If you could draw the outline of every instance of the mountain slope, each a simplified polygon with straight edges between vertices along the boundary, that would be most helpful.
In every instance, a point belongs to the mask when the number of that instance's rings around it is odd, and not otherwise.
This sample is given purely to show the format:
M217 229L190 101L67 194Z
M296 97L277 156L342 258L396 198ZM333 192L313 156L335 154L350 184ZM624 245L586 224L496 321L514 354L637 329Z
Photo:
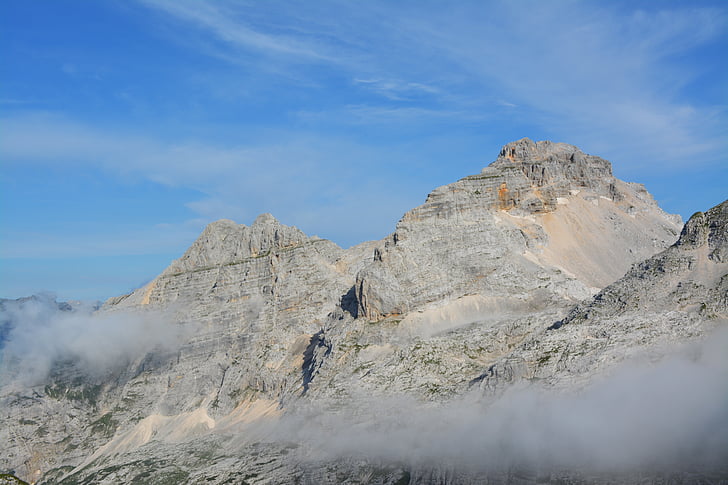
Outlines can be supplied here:
M505 356L478 379L483 387L492 389L511 384L514 380L536 378L573 385L574 381L586 380L618 361L649 352L659 355L661 349L702 337L715 328L728 324L728 200L704 213L696 213L685 225L677 242L670 247L654 256L634 265L627 274L598 293L593 299L577 305L562 319L556 322L543 332L533 335L517 349Z

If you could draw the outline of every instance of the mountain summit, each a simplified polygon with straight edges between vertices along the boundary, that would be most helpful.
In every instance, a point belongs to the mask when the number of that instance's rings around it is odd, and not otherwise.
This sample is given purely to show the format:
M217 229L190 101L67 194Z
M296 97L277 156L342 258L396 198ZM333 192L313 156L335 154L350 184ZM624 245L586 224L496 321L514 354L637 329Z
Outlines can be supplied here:
M550 211L556 208L559 197L566 197L576 190L589 190L595 194L619 201L621 196L612 173L611 164L602 158L585 154L575 146L547 141L534 142L527 138L503 146L497 160L483 170L483 176L502 177L506 180L500 184L498 195L498 202L501 209L521 207L537 212Z
M574 146L561 143L536 142L525 138L503 147L497 160L480 173L434 190L424 204L406 213L391 236L375 251L374 261L357 276L357 295L360 313L371 319L403 313L429 303L473 293L520 301L532 299L536 288L544 288L543 279L552 295L578 300L618 278L635 262L674 242L680 227L680 217L665 215L642 185L625 183L613 177L610 163L598 157L586 155Z

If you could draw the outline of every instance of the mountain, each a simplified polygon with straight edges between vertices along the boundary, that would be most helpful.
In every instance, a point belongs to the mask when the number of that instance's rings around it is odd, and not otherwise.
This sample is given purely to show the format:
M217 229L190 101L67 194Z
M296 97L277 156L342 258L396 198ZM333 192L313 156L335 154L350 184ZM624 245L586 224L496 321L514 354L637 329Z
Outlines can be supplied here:
M727 203L692 217L681 231L680 217L665 214L642 185L616 180L607 161L566 144L524 139L505 145L495 161L479 173L432 191L424 204L404 214L391 236L344 250L332 242L308 236L264 213L248 227L225 219L210 224L184 255L143 288L108 300L101 309L71 326L65 318L32 327L38 340L54 342L42 352L8 330L4 352L0 469L36 483L530 483L544 479L615 483L639 473L656 483L660 473L624 460L605 461L609 474L554 451L525 453L526 428L571 427L571 422L546 420L505 433L503 425L521 420L502 409L518 409L533 401L532 386L563 396L599 391L599 381L619 374L620 365L646 355L655 363L679 352L673 347L701 341L726 324L728 283ZM678 480L691 481L693 467L700 465L709 479L725 428L719 409L703 462L673 469ZM10 363L37 360L40 353L49 359L48 369ZM537 414L563 397L555 397L526 413ZM87 338L66 339L70 328L94 336ZM628 474L614 478L612 468Z

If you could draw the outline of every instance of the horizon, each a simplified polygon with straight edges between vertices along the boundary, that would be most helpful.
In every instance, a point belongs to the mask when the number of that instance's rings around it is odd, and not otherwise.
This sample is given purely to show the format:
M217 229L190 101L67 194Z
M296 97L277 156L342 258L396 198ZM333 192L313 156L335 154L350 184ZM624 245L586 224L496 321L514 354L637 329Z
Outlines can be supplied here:
M29 3L13 0L0 4L2 79L0 86L0 218L0 298L17 298L48 291L62 300L106 300L144 285L182 254L208 223L224 218L248 225L261 213L269 212L282 222L346 247L387 236L404 213L422 203L431 190L477 172L496 159L501 146L524 137L568 143L611 162L617 179L644 184L663 210L687 218L723 202L728 181L728 90L728 5L718 1L616 2L605 5L594 2L466 2L444 8L436 2L369 2L355 7L335 2L245 4L233 1L207 3L158 0Z

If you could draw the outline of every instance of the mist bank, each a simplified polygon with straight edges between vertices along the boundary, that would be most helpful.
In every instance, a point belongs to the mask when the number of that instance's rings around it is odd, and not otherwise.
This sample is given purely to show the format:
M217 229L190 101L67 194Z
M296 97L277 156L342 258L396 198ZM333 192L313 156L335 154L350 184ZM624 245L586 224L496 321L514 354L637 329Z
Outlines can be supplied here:
M536 473L556 473L560 471L603 474L626 473L717 473L728 478L728 352L728 330L723 329L699 344L685 346L658 362L633 362L621 365L608 376L594 382L587 388L567 393L528 384L507 392L493 401L473 393L446 404L424 403L403 396L375 397L362 395L335 409L323 409L313 404L284 417L273 434L280 441L297 443L309 460L353 459L417 470L442 469L471 473L504 473L510 470L527 470Z
M190 334L191 328L174 323L162 313L146 312L99 312L97 304L80 302L71 304L56 301L52 295L35 295L31 297L15 300L3 300L0 306L0 384L14 383L29 386L41 384L48 379L54 366L58 364L72 364L83 374L96 378L123 367L153 351L169 351L179 347Z

